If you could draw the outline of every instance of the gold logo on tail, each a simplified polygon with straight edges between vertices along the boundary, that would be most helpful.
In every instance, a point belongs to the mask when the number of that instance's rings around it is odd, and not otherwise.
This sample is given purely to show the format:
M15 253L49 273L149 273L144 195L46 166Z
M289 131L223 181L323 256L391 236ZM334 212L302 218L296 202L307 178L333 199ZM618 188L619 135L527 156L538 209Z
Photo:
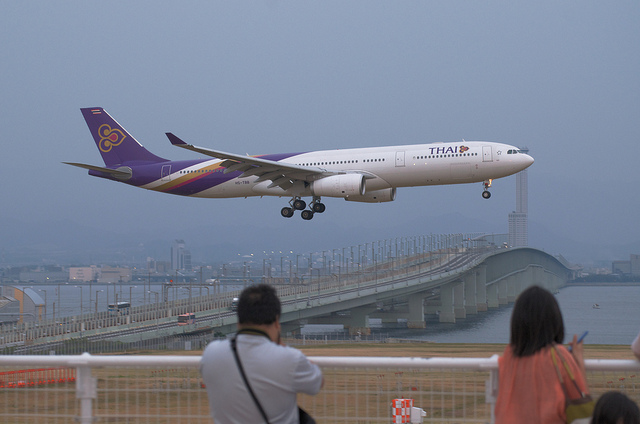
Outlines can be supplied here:
M98 129L98 133L100 137L99 148L102 152L109 152L114 147L120 145L126 136L121 130L117 129L113 129L107 124L102 124Z

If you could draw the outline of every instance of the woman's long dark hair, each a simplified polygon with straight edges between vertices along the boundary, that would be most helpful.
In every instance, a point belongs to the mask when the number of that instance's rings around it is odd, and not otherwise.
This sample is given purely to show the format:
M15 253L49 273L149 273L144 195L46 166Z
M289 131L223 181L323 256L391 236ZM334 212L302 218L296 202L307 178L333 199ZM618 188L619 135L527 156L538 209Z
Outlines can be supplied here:
M561 312L558 304L552 293L538 286L532 286L523 291L518 297L512 312L510 342L514 355L520 357L532 355L545 347L554 343L562 343L564 339L564 326Z

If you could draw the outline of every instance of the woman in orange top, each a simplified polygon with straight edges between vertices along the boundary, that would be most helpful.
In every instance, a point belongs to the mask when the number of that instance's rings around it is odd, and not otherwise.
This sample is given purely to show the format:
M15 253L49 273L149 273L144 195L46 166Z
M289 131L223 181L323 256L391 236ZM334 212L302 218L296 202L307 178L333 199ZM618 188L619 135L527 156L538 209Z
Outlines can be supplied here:
M556 299L549 291L537 286L532 286L522 292L517 299L512 313L510 342L499 361L499 380L498 395L495 407L496 424L518 423L527 424L561 424L566 422L565 406L566 398L551 356L551 348L555 346L557 354L565 360L571 370L581 391L586 394L588 390L585 375L582 343L578 343L575 334L571 344L572 352L568 351L562 344L564 337L564 326L562 316ZM560 358L557 359L570 398L575 399L581 395L570 380Z

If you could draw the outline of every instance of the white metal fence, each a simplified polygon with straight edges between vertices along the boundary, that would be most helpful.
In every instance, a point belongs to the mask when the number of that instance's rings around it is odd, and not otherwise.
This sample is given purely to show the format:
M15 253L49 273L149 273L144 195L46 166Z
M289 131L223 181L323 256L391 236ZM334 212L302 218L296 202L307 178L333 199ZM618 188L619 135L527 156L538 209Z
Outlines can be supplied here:
M62 356L0 356L0 423L175 423L179 422L210 423L206 394L198 370L200 356L95 356L85 354ZM312 357L323 369L326 384L318 396L300 396L299 403L321 423L392 423L391 401L400 398L414 399L414 405L426 411L425 423L492 423L493 402L497 393L497 356L489 358L386 358L360 357ZM588 378L591 391L595 396L612 389L623 391L640 403L640 388L636 377L640 370L640 362L631 360L587 360Z

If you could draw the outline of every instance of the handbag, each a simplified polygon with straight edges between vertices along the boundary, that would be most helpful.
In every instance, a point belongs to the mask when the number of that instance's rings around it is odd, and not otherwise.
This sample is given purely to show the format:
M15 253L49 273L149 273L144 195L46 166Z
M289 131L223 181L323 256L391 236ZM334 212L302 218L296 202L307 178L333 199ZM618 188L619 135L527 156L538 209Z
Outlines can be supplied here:
M575 379L573 374L566 361L556 349L554 345L551 349L552 359L565 396L566 402L565 410L566 414L566 422L569 424L589 424L594 410L595 402L589 394L585 394L579 387ZM570 398L557 360L556 355L560 357L562 363L575 387L580 394L580 398L572 399Z
M236 341L237 333L231 340L230 344L238 367L241 375L246 386L254 402L258 408L266 424L270 424L267 416L263 408L252 389L247 378L245 373L237 351ZM299 419L300 424L316 424L315 419L305 411L302 408L298 407L298 411Z

